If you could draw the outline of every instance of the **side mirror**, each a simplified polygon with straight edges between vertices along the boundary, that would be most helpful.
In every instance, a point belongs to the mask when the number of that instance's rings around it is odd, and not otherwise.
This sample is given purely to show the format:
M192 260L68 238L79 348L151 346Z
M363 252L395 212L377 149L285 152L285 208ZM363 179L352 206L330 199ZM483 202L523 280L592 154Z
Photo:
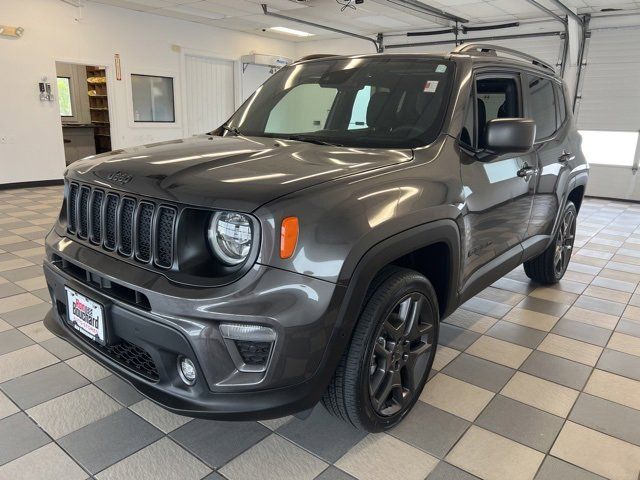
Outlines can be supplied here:
M502 118L489 121L486 128L486 150L492 153L498 154L507 153L526 153L532 149L535 140L536 130L536 125L534 121L530 119L514 118Z

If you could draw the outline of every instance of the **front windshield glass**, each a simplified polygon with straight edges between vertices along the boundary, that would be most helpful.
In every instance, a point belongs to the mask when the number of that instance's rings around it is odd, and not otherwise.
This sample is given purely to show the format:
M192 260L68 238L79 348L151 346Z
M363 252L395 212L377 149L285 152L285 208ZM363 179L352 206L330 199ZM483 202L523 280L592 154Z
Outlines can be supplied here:
M452 63L441 59L389 57L330 59L299 64L283 68L258 89L231 118L225 126L227 134L236 133L247 136L273 137L349 146L410 148L430 144L440 132L451 88L454 67Z

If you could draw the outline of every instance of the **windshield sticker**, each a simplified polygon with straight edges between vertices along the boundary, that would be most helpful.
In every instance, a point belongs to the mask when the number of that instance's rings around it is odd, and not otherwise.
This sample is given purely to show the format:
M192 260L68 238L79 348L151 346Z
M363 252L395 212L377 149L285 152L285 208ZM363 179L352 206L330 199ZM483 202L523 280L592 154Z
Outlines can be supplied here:
M436 68L436 73L445 73L447 69L447 66L443 64L439 64Z
M423 90L424 93L432 93L436 92L438 85L439 81L435 81L431 80L425 83Z

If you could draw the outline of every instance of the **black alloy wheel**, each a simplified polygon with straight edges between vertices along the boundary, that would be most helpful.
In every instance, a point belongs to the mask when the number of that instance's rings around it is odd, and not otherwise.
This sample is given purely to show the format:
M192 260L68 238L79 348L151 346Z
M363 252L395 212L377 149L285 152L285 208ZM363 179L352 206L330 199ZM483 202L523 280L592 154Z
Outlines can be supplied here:
M381 416L392 416L408 405L416 394L429 361L431 351L434 347L434 324L429 315L426 298L422 293L412 292L397 303L380 327L371 357L369 383L369 395L374 411Z

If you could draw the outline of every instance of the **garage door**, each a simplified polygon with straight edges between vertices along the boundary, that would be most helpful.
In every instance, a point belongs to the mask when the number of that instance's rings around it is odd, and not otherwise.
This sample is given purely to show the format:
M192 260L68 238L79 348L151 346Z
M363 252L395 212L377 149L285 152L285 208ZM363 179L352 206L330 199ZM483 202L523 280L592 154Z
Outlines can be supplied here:
M592 167L588 191L590 195L618 198L640 200L640 186L634 168L638 158L638 132L640 128L640 57L637 47L640 43L640 28L593 30L588 46L586 66L583 75L583 81L577 106L578 127L583 136L583 149Z
M187 121L186 126L188 136L205 133L220 126L234 111L234 62L206 57L186 55L185 60Z

